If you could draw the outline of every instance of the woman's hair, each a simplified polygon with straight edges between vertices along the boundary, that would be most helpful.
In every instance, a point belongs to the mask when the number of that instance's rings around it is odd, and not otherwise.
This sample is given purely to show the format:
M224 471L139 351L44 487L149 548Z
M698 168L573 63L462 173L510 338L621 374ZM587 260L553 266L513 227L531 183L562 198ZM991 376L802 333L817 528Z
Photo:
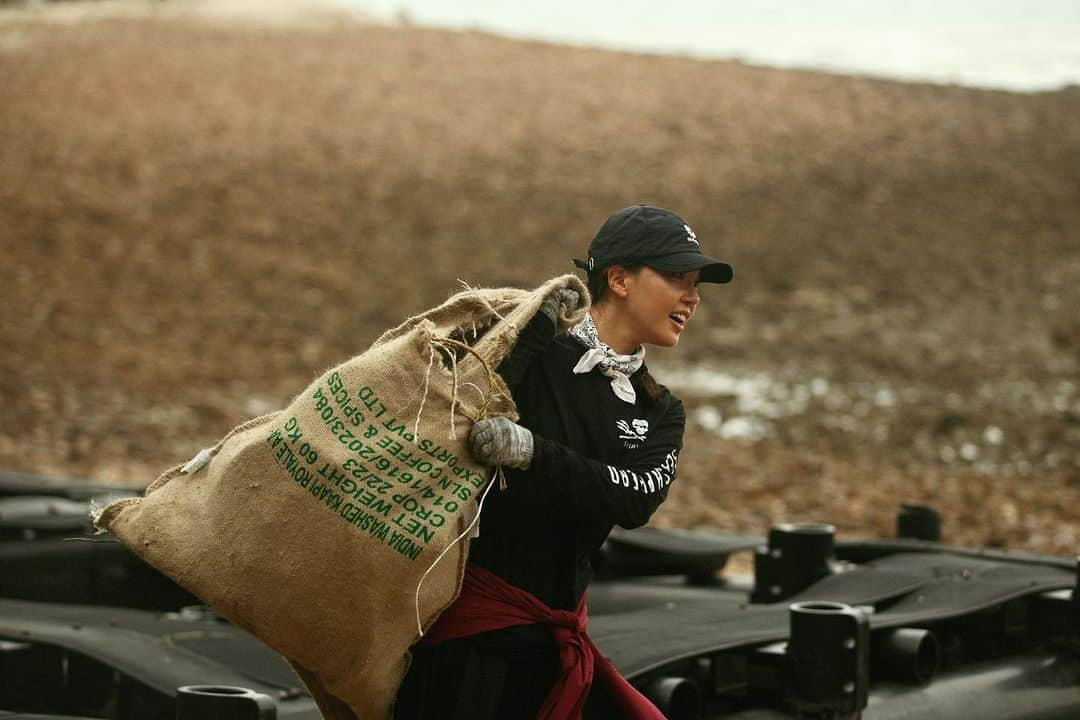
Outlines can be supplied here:
M610 265L590 270L587 274L586 285L593 304L597 303L609 290L607 271ZM647 368L643 365L640 373L636 373L636 377L652 405L664 398L668 391L652 377ZM645 265L644 263L631 263L619 264L630 271L636 271Z
M587 279L586 283L591 299L594 304L600 300L609 290L607 271L612 265L608 265L603 267L595 268L587 273ZM635 271L642 267L642 263L627 262L618 264L630 271Z

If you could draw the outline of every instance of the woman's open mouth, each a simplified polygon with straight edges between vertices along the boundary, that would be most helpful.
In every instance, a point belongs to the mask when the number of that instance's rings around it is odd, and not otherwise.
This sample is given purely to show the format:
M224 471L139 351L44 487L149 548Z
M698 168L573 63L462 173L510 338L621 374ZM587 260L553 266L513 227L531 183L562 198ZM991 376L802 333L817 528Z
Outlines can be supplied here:
M668 316L680 329L684 328L689 318L689 313L677 312L676 313L672 313Z

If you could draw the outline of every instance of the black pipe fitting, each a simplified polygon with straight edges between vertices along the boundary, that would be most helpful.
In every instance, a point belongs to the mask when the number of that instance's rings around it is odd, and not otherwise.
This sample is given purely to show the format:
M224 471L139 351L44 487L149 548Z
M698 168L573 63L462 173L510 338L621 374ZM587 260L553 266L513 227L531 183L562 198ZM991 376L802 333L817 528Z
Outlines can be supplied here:
M277 720L277 704L269 696L255 692L247 688L228 686L195 685L178 687L176 699L176 720Z
M784 600L796 594L831 572L830 565L834 555L834 542L835 528L831 525L814 523L778 524L769 533L767 546L758 547L754 559L755 586L751 596L751 603L769 603Z
M656 679L647 686L645 694L668 720L699 720L702 715L702 706L701 695L698 685L693 681L685 677L665 676Z
M791 701L801 715L855 718L866 707L869 687L869 621L865 613L850 606L831 602L792 603L789 608L790 636L787 651L787 687Z
M940 665L941 655L940 647L934 634L929 630L918 628L899 628L884 633L879 637L875 637L873 666L875 678L887 679L906 684L924 685L930 682Z

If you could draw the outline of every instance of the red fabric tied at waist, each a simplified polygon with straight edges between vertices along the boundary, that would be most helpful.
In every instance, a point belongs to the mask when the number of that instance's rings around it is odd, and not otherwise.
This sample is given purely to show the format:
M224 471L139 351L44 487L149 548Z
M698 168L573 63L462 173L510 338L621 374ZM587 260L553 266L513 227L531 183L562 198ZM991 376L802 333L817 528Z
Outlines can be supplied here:
M488 570L469 564L466 569L460 597L439 617L420 642L431 644L518 625L544 623L550 626L560 654L561 675L545 700L538 715L538 720L580 720L595 673L605 685L624 717L637 720L665 720L663 716L653 704L632 686L600 652L586 632L588 619L584 595L576 611L553 610L533 595L511 585Z

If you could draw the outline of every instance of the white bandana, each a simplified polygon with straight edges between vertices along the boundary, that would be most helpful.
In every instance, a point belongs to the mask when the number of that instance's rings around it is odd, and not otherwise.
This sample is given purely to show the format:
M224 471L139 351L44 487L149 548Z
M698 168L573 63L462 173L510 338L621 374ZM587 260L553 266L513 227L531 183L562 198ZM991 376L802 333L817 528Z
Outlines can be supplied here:
M618 398L632 405L636 400L636 393L629 377L642 366L646 349L642 346L632 355L620 355L599 339L596 327L591 315L587 313L581 321L569 330L569 334L590 349L579 360L573 369L574 374L584 374L596 368L605 376L611 378L611 387Z

